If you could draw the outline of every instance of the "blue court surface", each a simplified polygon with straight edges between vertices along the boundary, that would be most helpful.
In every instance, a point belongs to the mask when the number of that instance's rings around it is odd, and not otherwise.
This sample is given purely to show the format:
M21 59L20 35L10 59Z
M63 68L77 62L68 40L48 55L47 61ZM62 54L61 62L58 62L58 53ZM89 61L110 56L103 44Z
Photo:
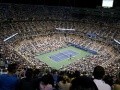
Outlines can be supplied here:
M57 62L59 62L66 59L73 57L78 54L77 52L70 50L66 50L68 51L60 52L59 53L49 56L49 58Z

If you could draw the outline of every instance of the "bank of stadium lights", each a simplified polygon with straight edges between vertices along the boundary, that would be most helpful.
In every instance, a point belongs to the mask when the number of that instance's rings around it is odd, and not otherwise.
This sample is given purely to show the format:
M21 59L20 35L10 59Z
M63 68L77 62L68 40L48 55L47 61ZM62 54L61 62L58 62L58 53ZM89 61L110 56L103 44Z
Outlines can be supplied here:
M113 6L114 0L102 0L102 7L105 8L112 8Z
M5 39L3 40L6 41L12 38L18 34L19 33L16 33L12 35Z
M66 31L75 31L75 29L71 29L59 28L55 28L56 30L60 30L63 31L61 30Z
M114 39L113 39L116 43L120 44L120 42L118 40Z

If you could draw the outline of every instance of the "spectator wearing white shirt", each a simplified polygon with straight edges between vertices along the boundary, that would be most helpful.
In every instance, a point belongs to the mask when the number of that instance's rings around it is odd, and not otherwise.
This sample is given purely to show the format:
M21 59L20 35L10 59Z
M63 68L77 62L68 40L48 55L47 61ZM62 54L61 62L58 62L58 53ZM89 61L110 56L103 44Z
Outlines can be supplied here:
M101 66L96 66L94 69L93 73L94 79L95 80L93 80L98 88L98 90L111 90L111 87L102 80L103 76L105 75L105 71L103 67Z

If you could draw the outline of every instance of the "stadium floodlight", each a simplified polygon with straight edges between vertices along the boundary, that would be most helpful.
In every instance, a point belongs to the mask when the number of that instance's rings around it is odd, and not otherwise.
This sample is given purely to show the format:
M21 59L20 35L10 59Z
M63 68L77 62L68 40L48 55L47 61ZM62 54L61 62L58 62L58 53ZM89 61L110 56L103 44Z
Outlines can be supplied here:
M119 44L120 44L120 42L118 40L114 39L115 42Z
M102 3L102 7L106 8L110 8L113 7L114 0L103 0Z
M60 30L67 31L65 30L70 31L75 31L75 29L71 29L59 28L55 28L56 30Z
M14 34L3 40L6 41L17 35L19 33L15 33L17 34Z

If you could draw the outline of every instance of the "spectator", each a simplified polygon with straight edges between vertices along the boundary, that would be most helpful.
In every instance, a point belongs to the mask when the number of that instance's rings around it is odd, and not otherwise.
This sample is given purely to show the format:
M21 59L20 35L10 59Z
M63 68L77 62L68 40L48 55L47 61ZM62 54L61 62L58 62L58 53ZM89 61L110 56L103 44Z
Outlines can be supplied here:
M54 70L52 75L54 80L54 84L57 84L58 82L58 72L55 70Z
M26 77L21 79L20 82L18 86L18 90L36 90L34 88L33 79L32 81L33 74L33 70L31 69L27 69L26 73L25 74Z
M120 90L120 71L119 74L115 84L113 87L113 90Z
M41 80L40 86L40 90L53 90L53 88L52 84L49 83L49 77L46 75L44 75Z
M39 90L39 86L41 79L40 74L40 70L39 69L35 69L34 71L33 80L34 88L35 90Z
M15 73L17 69L16 65L17 66L16 64L9 64L8 67L8 73L6 74L2 74L0 77L0 90L16 90L17 85L18 81L18 79L15 75Z
M107 84L111 86L113 85L113 77L109 75L105 75L103 79L105 82Z
M89 78L85 76L81 76L76 78L72 81L72 84L69 90L98 90L98 89L94 82L92 82L94 81ZM104 88L103 90L105 90Z
M70 78L69 80L68 76L64 75L63 78L63 80L61 81L59 81L58 85L60 89L61 90L69 90L71 84L70 83Z
M104 68L101 66L96 66L94 69L93 73L94 79L94 81L96 85L98 88L98 90L111 90L111 87L102 80L102 79L105 74Z

